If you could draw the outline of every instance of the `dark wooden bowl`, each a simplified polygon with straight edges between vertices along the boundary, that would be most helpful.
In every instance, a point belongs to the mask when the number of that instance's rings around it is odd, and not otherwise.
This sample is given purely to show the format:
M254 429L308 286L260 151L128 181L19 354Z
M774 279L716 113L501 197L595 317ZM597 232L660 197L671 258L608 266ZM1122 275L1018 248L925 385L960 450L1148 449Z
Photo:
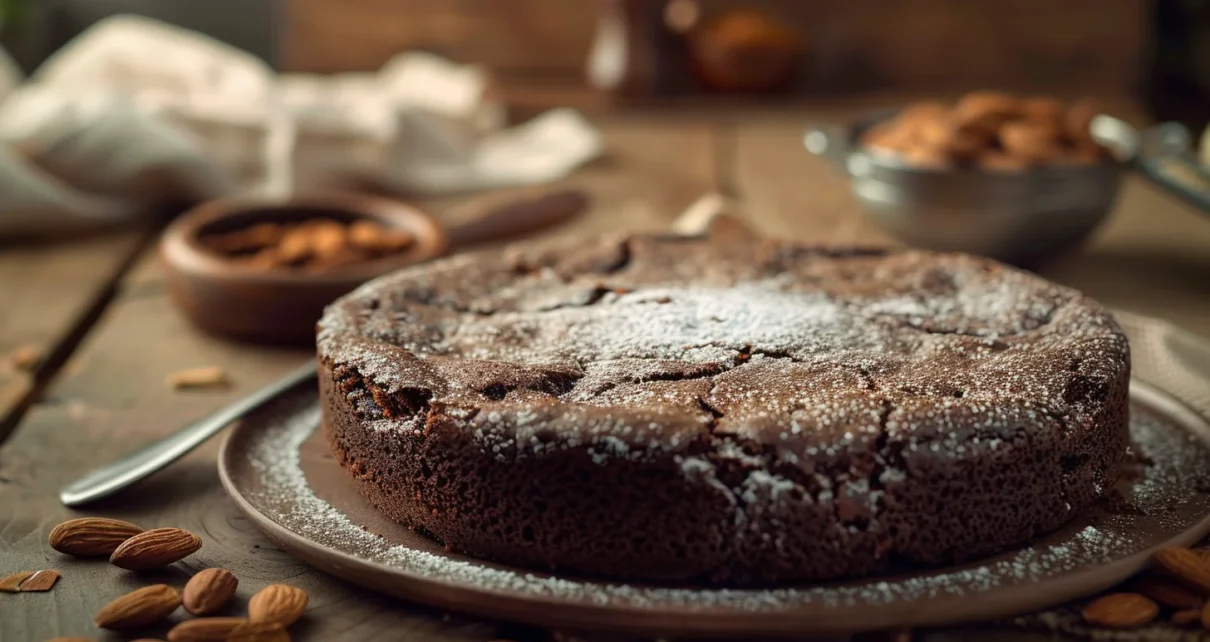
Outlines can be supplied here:
M197 207L177 219L166 230L160 242L160 254L165 268L169 295L174 304L197 326L213 334L258 343L307 344L315 341L315 325L327 304L369 280L402 267L441 256L448 250L447 236L439 223L427 212L403 202L363 195L332 195L293 200L285 203L238 199L215 201ZM321 217L341 221L371 219L386 227L409 230L416 239L413 245L399 254L320 273L308 273L261 269L226 258L205 247L199 239L204 235L230 231L262 222L293 222Z

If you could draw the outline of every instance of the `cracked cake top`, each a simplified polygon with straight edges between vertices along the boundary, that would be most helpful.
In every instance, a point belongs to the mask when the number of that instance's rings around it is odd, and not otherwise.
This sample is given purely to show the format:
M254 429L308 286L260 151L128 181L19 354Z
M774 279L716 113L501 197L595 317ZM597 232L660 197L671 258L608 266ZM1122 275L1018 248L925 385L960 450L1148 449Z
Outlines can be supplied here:
M994 262L964 255L886 249L809 247L767 241L735 242L669 236L617 235L591 240L562 240L453 257L380 278L329 306L319 326L319 357L364 381L384 426L422 431L433 412L462 423L480 444L509 460L565 445L589 448L595 458L639 458L651 450L697 452L715 436L728 436L728 445L776 446L783 461L876 452L891 441L912 449L989 450L1027 425L1052 424L1067 430L1091 429L1092 415L1129 367L1128 342L1106 309L1077 292Z

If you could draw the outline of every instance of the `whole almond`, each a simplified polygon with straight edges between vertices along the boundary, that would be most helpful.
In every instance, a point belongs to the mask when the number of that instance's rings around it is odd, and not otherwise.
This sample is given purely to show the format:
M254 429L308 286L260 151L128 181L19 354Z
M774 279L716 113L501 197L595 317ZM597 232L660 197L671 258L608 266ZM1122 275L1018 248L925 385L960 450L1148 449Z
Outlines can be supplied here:
M216 611L226 604L236 590L239 581L229 570L218 568L209 568L201 571L192 577L185 586L183 593L183 603L185 610L194 615L206 615Z
M249 622L238 625L227 638L227 642L290 642L290 637L287 631L280 624L269 622Z
M143 532L142 528L126 521L97 517L86 517L71 520L61 523L52 530L48 538L49 544L53 549L62 553L75 556L94 556L109 555L129 538Z
M1154 555L1154 561L1161 567L1173 575L1176 580L1188 587L1196 590L1203 594L1210 594L1210 564L1197 553L1187 548L1177 547L1170 547L1161 550Z
M101 628L116 630L124 630L142 627L159 621L167 617L181 605L181 597L177 590L164 584L157 584L133 591L114 600L100 610L94 617L94 624Z
M160 528L143 532L130 538L113 551L109 561L116 566L129 570L145 570L161 568L180 560L200 549L203 544L198 537L187 531L177 528Z
M1204 629L1210 630L1210 605L1202 606L1200 617L1200 621Z
M168 633L167 638L169 642L226 642L239 625L249 622L247 618L233 617L212 617L210 618L201 618L183 621L172 628Z
M284 627L288 627L301 617L306 607L308 600L307 594L300 589L291 586L280 584L268 585L256 593L251 599L248 606L249 618L255 622L270 622L279 624Z
M1171 623L1177 626L1184 626L1195 623L1200 623L1202 612L1201 608L1180 610L1173 613L1170 619Z
M1179 610L1190 609L1200 609L1204 601L1200 595L1183 586L1163 577L1146 577L1132 584L1133 590L1151 599L1159 604Z
M1145 596L1135 593L1116 593L1101 597L1085 607L1082 612L1083 618L1089 623L1110 628L1133 628L1141 626L1151 621L1157 616L1159 609L1157 604Z

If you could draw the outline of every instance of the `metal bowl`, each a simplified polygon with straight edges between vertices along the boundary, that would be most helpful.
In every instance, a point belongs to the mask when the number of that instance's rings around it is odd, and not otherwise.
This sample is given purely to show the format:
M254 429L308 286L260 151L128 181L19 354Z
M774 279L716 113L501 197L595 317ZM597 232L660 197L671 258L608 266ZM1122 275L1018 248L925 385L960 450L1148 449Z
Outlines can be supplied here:
M1122 120L1099 115L1093 124L1093 136L1113 150L1117 160L1088 165L1049 166L1014 172L964 168L918 168L888 156L868 153L859 142L862 132L895 114L888 112L865 118L847 127L811 129L803 138L808 151L830 158L851 180L852 190L859 202L890 232L908 245L937 250L970 252L1018 264L1035 263L1076 246L1090 234L1112 209L1127 167L1139 154L1140 134Z

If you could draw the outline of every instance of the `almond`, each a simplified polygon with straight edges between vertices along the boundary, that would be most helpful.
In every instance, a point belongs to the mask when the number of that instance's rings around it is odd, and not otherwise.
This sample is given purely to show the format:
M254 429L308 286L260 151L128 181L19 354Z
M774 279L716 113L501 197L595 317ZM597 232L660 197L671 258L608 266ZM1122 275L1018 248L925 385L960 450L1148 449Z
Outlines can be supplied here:
M1202 609L1196 608L1177 611L1173 613L1170 619L1171 623L1177 626L1186 626L1195 623L1200 623L1202 613Z
M122 543L111 555L110 562L116 566L129 570L145 570L161 568L180 560L200 549L203 544L198 537L187 531L177 528L160 528L143 532Z
M114 600L100 610L94 617L94 622L97 627L115 630L124 630L142 627L159 621L167 617L181 605L180 593L170 586L158 584L133 591Z
M1202 608L1200 615L1200 621L1204 629L1210 630L1210 604Z
M235 628L227 639L227 642L290 642L290 636L282 626L276 623L266 622L246 622Z
M1082 612L1083 618L1089 623L1110 628L1133 628L1141 626L1151 621L1157 616L1159 609L1157 604L1145 596L1135 593L1116 593L1101 597L1086 606Z
M230 383L225 371L219 366L203 366L178 371L171 374L168 378L169 385L175 389L203 388L205 387L224 386Z
M1158 577L1147 577L1139 580L1133 584L1133 590L1151 599L1159 604L1180 610L1189 609L1201 609L1204 600L1200 595L1180 585L1166 579Z
M75 556L94 556L109 555L125 541L133 536L143 532L142 528L134 524L120 520L97 517L86 517L63 522L54 528L48 537L49 544L53 549L62 553Z
M183 603L185 610L194 615L207 615L221 608L233 596L238 584L238 580L230 571L219 568L209 568L201 571L192 577L185 586L183 593Z
M308 601L308 595L300 589L282 584L275 584L267 586L255 594L251 599L248 606L249 618L255 622L273 622L287 628L302 616Z
M36 572L20 584L19 590L22 592L42 592L49 591L54 585L60 577L59 572L52 570L42 570Z
M1187 548L1177 547L1170 547L1161 550L1154 555L1154 561L1161 567L1169 572L1181 583L1204 594L1210 594L1210 564L1197 553Z
M187 620L178 624L169 631L167 638L169 642L226 642L234 631L241 625L248 622L248 618L232 617L212 617Z
M0 579L0 592L6 592L15 593L19 591L19 585L34 574L32 571L20 571L11 574Z

